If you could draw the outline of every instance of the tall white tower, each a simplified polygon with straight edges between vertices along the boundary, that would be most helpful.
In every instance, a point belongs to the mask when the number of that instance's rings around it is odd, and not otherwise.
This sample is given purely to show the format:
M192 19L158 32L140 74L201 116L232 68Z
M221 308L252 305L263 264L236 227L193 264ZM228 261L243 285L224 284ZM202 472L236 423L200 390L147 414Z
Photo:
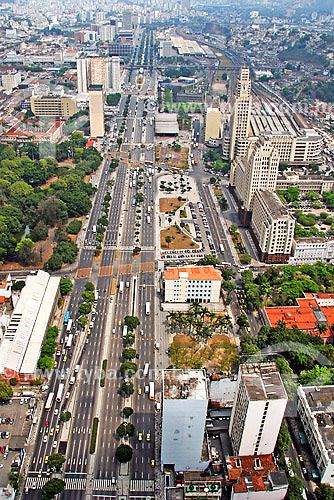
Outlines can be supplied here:
M208 467L208 462L201 461L208 400L208 395L205 371L195 370L172 369L163 371L163 407L162 430L161 461L163 465L174 465L175 471L201 471Z
M119 92L121 88L120 79L120 57L118 56L114 56L113 55L111 64L112 66L111 70L112 84L112 88L113 92Z
M259 363L257 364L246 364L240 365L238 377L237 388L233 405L229 431L233 452L237 456L260 455L273 453L283 418L288 398L281 378L275 363Z
M239 76L237 81L236 90L232 100L232 111L230 125L230 135L231 139L230 148L230 159L232 159L236 156L245 156L248 146L247 139L249 135L249 131L252 105L251 86L250 74L248 68L241 68Z
M87 58L83 57L79 57L78 59L77 57L77 88L78 94L85 93L89 92L88 91L88 70L89 62Z

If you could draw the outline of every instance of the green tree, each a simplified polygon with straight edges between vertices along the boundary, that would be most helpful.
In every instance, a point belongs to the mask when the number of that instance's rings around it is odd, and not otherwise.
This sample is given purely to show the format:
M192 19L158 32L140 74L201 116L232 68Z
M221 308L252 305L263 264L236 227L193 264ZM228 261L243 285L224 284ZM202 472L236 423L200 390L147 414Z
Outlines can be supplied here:
M67 278L64 278L60 280L60 291L62 296L66 295L67 294L72 291L73 287L73 284L71 280Z
M86 290L82 292L82 300L83 298L84 302L88 302L90 303L94 301L95 300L95 296L94 292Z
M166 237L165 235L165 240L168 246L169 249L169 244L171 243L172 239L173 238L169 235L167 235Z
M244 253L239 255L239 259L242 265L247 265L251 263L252 257L252 256L246 253Z
M135 358L136 356L136 350L133 348L124 348L122 352L122 356L124 359L131 360Z
M54 365L53 359L49 356L45 356L40 358L39 359L37 365L39 369L43 370L43 371L47 370L51 370L53 367L53 363Z
M91 310L91 304L87 302L84 302L80 304L78 308L78 312L81 314L89 314Z
M132 437L134 435L135 427L132 423L127 423L126 426L126 432L129 437Z
M61 256L61 255L55 253L54 252L46 263L45 262L44 269L48 271L52 271L57 270L61 268L63 264L63 260Z
M315 489L314 493L317 500L333 500L334 496L334 490L330 485L326 484L321 484Z
M132 395L134 392L134 386L132 382L130 381L124 381L121 386L123 392L128 396Z
M0 382L0 401L6 403L7 403L12 396L13 398L13 390L10 386L5 383L7 382Z
M10 378L10 381L9 379L10 386L14 387L18 384L18 380L15 378Z
M285 497L285 500L303 500L303 493L304 487L302 479L299 476L295 475L295 476L289 478L289 485L287 493Z
M120 367L120 370L123 376L124 377L128 378L132 378L136 372L138 368L136 364L137 363L135 363L131 361L126 361L122 363Z
M117 435L122 438L123 436L124 438L127 434L126 426L126 422L122 422L124 423L120 424L116 430Z
M287 360L283 357L278 357L280 358L276 358L275 361L277 368L280 374L293 374L293 371L290 366Z
M123 410L123 414L125 418L129 418L133 413L133 409L130 407L124 407Z
M94 291L95 289L95 287L93 283L91 282L86 282L85 286L85 290L90 291Z
M66 422L70 420L72 415L71 414L69 411L66 411L62 413L60 417L62 421Z
M55 471L60 471L61 468L63 464L66 460L64 456L60 453L56 453L49 455L48 461L48 465L50 468L54 468L57 470Z
M32 263L36 262L37 257L33 250L34 242L29 238L25 238L24 240L20 241L17 245L15 250L17 257L17 259L22 265L27 266L31 264Z
M139 318L135 316L126 316L124 319L124 323L128 328L129 331L133 331L134 330L139 326L140 322Z
M283 419L280 429L280 431L277 438L276 447L276 451L279 455L283 456L283 454L289 450L290 442L291 442L291 438L286 426L285 422Z
M237 319L237 323L239 327L240 328L244 328L249 327L249 322L247 317L246 314L242 313L242 315L241 313Z
M213 255L206 255L200 259L197 263L197 265L201 266L205 266L210 265L214 266L214 267L222 263L217 258L217 257Z
M81 228L82 224L83 223L79 220L75 219L68 224L67 228L67 232L70 234L78 234Z
M132 457L133 453L133 449L128 445L122 444L116 450L115 455L117 460L121 463L125 463L130 461Z
M12 291L20 291L24 288L25 284L25 281L17 281L13 284L12 289Z
M83 328L88 324L88 318L84 316L81 316L78 321L79 325Z
M41 493L42 499L45 500L50 500L54 498L54 496L60 493L64 490L65 486L65 482L61 479L55 478L53 478L48 481L45 484L42 488Z

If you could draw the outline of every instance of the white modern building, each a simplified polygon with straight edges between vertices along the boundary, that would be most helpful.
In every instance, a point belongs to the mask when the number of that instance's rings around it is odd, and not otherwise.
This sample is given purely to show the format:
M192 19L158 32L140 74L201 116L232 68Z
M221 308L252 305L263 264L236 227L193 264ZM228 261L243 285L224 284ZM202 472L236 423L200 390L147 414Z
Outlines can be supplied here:
M189 266L185 267L167 268L164 273L165 295L165 302L178 302L182 303L189 302L219 302L221 285L222 280L220 271L211 266Z
M310 264L312 265L319 262L334 264L334 240L321 237L315 237L311 238L297 238L293 239L291 256L289 260L290 265Z
M47 330L51 323L58 300L60 277L52 277L46 272L39 270L37 275L28 275L25 286L22 290L8 326L5 331L4 338L0 346L0 374L7 379L13 377L19 377L21 380L34 378L42 344Z
M2 85L5 90L9 91L18 86L21 81L21 73L19 72L9 72L11 73L3 74L2 77Z
M105 132L104 121L104 94L102 85L89 86L89 108L90 130L90 136L95 138L99 137L103 137Z
M317 466L322 482L334 487L334 425L333 421L334 407L334 385L327 386L314 386L306 387L298 386L297 393L298 398L297 407L300 418Z
M208 456L203 456L205 423L208 403L208 391L205 371L192 369L187 370L179 369L163 370L163 399L161 460L162 466L173 466L175 471L201 471L206 469L209 464Z
M79 57L77 60L77 88L78 94L82 94L82 93L86 94L88 91L88 59L85 57Z
M120 80L121 78L120 61L120 57L118 56L113 56L111 59L111 83L112 81L111 87L113 92L119 92L121 88L121 84Z
M205 142L208 142L210 138L219 138L220 136L221 124L221 111L217 108L207 108L206 115L205 138Z
M273 453L288 399L283 383L275 363L258 363L256 364L242 364L239 368L237 389L233 405L229 431L233 453L238 456L269 454Z
M290 214L276 193L263 190L265 191L256 191L254 195L253 208L251 222L251 227L259 253L261 261L270 263L287 262L291 253L295 227L295 219Z

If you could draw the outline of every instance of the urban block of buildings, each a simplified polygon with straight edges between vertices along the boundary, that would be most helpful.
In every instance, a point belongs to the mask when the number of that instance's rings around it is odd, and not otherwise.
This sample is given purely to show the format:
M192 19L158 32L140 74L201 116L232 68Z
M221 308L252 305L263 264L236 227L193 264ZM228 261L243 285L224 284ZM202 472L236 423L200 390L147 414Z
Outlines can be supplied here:
M31 106L31 110L36 116L41 117L54 117L59 118L61 117L68 118L74 115L78 111L76 101L72 97L62 96L42 95L44 96L32 96L30 99Z
M25 286L22 290L18 301L15 307L8 325L5 329L4 335L0 347L0 376L5 379L16 378L22 381L27 380L33 380L36 375L36 370L42 344L47 330L51 324L56 307L59 294L59 288L60 278L51 276L46 272L39 270L36 275L28 275Z
M278 322L284 321L288 328L296 327L310 334L318 336L326 340L333 335L334 313L334 294L318 293L320 294L305 293L304 297L296 299L297 306L289 306L265 307L262 314L265 323L272 327L277 326ZM319 325L323 325L328 328L323 332L318 330Z
M219 302L222 278L220 271L211 266L188 266L184 267L167 268L164 273L165 302L178 302L182 303L189 302Z
M120 59L118 56L108 57L88 57L84 55L78 58L76 62L77 64L77 88L79 94L87 94L90 86L98 85L102 85L104 92L109 93L120 92L120 80L121 76L120 69Z
M334 424L333 420L334 410L334 385L327 386L306 386L308 387L299 386L297 390L297 409L307 438L317 465L320 476L321 483L328 484L334 488Z
M205 371L192 369L187 370L168 369L163 371L162 403L163 401L162 428L161 459L162 467L170 466L176 471L203 471L208 467L209 461L204 440L208 398L207 381Z

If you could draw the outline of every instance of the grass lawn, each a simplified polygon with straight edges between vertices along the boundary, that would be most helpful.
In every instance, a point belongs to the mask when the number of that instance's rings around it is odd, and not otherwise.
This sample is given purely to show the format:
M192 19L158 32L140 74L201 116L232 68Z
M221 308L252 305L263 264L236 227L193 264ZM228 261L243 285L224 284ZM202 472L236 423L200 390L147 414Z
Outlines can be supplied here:
M201 344L196 341L187 335L182 334L175 336L170 347L171 359L171 364L177 368L206 368L211 370L218 368L224 370L229 370L231 366L235 363L237 355L237 350L235 344L231 342L228 336L218 334L214 335L209 339L207 344Z
M192 241L189 237L185 236L176 226L172 226L166 230L162 230L160 233L161 249L168 249L172 250L177 249L194 249L199 248L198 244L191 245ZM173 240L168 244L165 239L169 235Z

